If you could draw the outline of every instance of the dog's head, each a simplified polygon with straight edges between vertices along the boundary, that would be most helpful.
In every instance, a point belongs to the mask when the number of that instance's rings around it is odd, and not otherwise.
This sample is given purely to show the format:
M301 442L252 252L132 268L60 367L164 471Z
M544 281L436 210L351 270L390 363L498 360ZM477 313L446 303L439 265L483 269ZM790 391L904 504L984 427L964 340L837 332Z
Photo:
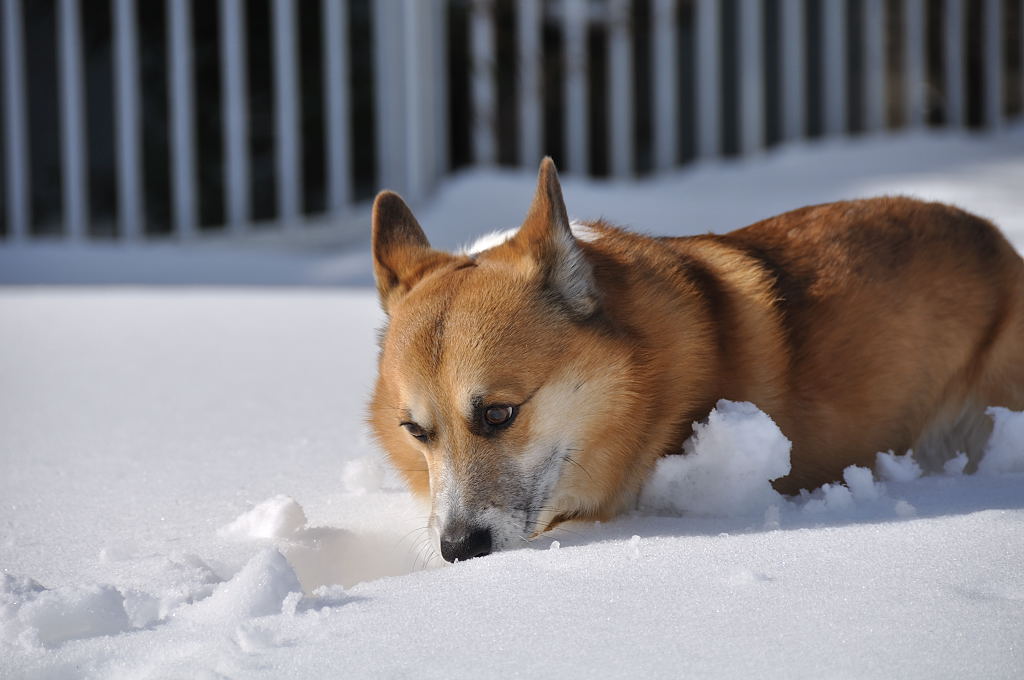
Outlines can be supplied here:
M432 249L411 211L395 193L381 192L373 208L373 254L377 288L389 321L381 339L378 380L371 406L371 422L378 439L413 490L432 499L431 525L439 536L442 555L448 561L476 557L520 543L568 519L599 519L618 511L623 488L631 484L631 473L612 461L621 446L614 425L630 411L633 358L628 347L613 341L614 329L603 318L593 259L571 232L554 164L547 158L541 165L537 190L525 221L511 239L476 255L451 254Z

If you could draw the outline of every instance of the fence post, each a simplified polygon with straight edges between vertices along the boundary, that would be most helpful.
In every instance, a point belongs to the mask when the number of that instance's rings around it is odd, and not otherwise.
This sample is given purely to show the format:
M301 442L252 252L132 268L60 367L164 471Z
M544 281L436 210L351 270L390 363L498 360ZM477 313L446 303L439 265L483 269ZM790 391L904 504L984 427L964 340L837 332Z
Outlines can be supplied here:
M249 124L246 104L247 98L246 37L246 24L245 3L241 0L219 0L220 33L223 151L224 155L225 183L224 199L229 230L238 234L250 221L251 199L249 161Z
M721 28L719 0L698 0L695 7L697 14L697 74L698 116L697 135L699 156L709 158L719 155L721 148L721 129L720 125L721 107L720 36Z
M609 121L611 141L611 169L613 176L621 178L633 175L634 107L634 95L630 0L610 0L609 13Z
M782 107L784 137L789 141L802 139L806 133L806 30L803 0L783 0L781 28L783 88Z
M445 121L447 87L444 77L443 45L444 35L442 6L435 1L413 0L374 0L372 4L377 160L380 185L400 192L413 203L422 198L440 170L447 165ZM441 138L437 138L438 131L445 132Z
M193 94L192 48L190 35L191 17L190 0L168 0L166 6L169 37L169 96L171 120L170 139L170 160L171 164L173 216L176 234L180 239L193 237L197 226L196 175Z
M20 0L3 0L2 11L3 22L4 74L3 84L4 102L4 123L7 239L11 242L21 242L29 236L28 195L28 141L26 123L26 110L23 26Z
M564 123L568 172L585 175L589 172L588 133L589 129L588 110L588 59L586 39L589 18L586 0L563 0L562 22L564 50L564 100L565 114Z
M887 76L885 46L886 26L884 8L884 0L864 0L863 11L864 58L865 66L864 97L864 113L865 129L869 132L879 132L886 128L886 84Z
M375 109L375 133L378 182L381 187L389 188L404 194L407 189L404 170L405 128L403 121L403 104L404 61L400 52L404 35L401 13L401 5L395 0L372 0L372 14Z
M1003 118L1003 73L1001 60L1003 43L1002 36L1002 0L984 0L983 42L984 48L984 81L985 85L984 106L984 120L986 128L993 130L1002 126Z
M519 165L528 168L535 168L539 163L542 151L542 85L540 76L541 70L540 66L542 45L540 40L543 30L543 20L539 0L521 0L518 6L517 23L517 79L519 103Z
M327 160L327 207L330 212L337 213L347 206L350 199L351 175L349 137L352 133L349 112L349 62L348 55L349 39L348 0L322 0L322 42L324 106Z
M276 134L276 159L278 218L285 228L295 226L301 215L302 185L301 141L299 124L300 114L300 101L298 88L299 70L296 45L296 4L291 0L273 0L272 12L273 22L272 31Z
M926 97L924 53L925 49L924 44L925 18L922 0L904 0L904 33L903 37L904 47L904 106L905 127L920 127L925 123Z
M449 105L448 98L449 90L447 69L448 59L448 43L447 16L448 0L433 0L431 4L430 19L432 23L429 33L431 43L427 51L431 57L431 78L434 95L432 112L433 116L432 127L425 128L434 131L430 137L434 145L433 164L430 168L432 185L449 171Z
M79 9L79 0L60 0L58 8L60 105L61 111L61 156L63 187L64 236L73 240L80 240L87 237L89 216L87 176L87 153L85 132L81 30L81 19Z
M143 232L143 197L139 97L139 83L137 21L134 2L130 0L114 0L113 15L113 35L114 43L116 147L117 161L117 191L119 238L128 241L137 240Z
M652 25L653 29L652 62L654 66L654 128L653 132L654 166L657 171L667 171L676 164L678 156L678 83L679 79L677 55L678 46L677 7L676 0L655 0L652 10Z
M473 115L473 154L476 164L489 165L494 164L497 159L496 122L496 63L495 50L496 30L494 12L494 0L473 0L470 11L471 79Z
M748 155L761 150L764 146L765 115L763 70L764 50L763 0L744 0L740 6L740 25L741 95L740 99L741 115L741 147L743 154Z
M847 97L845 12L846 8L846 0L830 0L821 4L821 9L824 61L822 89L824 93L824 130L827 135L841 135L847 132L847 117L846 113Z
M824 134L833 135L845 134L847 125L846 116L847 86L846 81L846 0L830 0L821 4L821 33L823 37L824 67L821 71L824 81L821 88L824 93Z

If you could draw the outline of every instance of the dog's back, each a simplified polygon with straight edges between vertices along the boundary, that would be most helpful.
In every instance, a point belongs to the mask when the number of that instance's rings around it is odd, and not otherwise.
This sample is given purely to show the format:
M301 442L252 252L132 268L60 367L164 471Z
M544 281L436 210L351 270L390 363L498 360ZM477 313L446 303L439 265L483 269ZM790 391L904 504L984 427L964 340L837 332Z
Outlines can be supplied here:
M792 475L776 484L789 493L840 478L844 466L872 464L875 451L913 449L925 466L934 468L959 451L966 452L975 466L992 425L983 410L990 404L1024 409L1024 263L992 224L950 206L901 198L881 198L805 207L724 235L650 239L595 224L601 236L587 246L594 260L620 262L641 273L631 279L630 288L672 287L682 298L698 300L697 309L683 315L647 310L623 311L666 342L693 333L693 324L702 328L700 347L680 348L676 357L679 382L690 401L680 439L689 434L688 421L704 416L718 397L752 401L771 415L794 443ZM636 294L611 281L602 290L621 290L623 306L635 305ZM620 266L604 267L613 279L624 276ZM701 388L694 389L694 374L708 374Z

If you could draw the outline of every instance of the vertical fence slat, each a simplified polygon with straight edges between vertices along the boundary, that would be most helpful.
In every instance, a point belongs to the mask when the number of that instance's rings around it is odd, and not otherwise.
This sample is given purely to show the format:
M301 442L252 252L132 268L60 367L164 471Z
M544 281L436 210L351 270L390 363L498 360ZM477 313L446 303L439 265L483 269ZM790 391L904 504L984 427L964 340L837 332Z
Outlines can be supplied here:
M431 13L433 42L431 46L431 52L433 56L432 86L437 94L434 98L433 121L433 140L435 145L433 176L437 180L449 171L449 102L448 98L449 88L447 72L448 57L447 0L433 0Z
M924 42L925 28L925 18L923 0L905 0L903 21L904 27L903 43L904 47L904 90L903 88L905 125L911 127L919 127L924 124L926 108L925 63L925 46Z
M219 0L221 67L221 83L223 102L222 124L225 165L225 196L226 214L229 229L239 233L250 221L251 198L248 141L247 87L245 13L245 4L243 0Z
M762 0L742 0L740 8L741 118L741 147L744 154L752 154L764 148L765 112L765 98L763 72L764 42Z
M721 132L720 121L721 113L720 8L718 0L697 0L696 8L697 18L697 60L698 124L697 128L698 150L701 157L707 158L719 155L721 147Z
M781 31L783 96L782 101L783 133L786 140L798 140L804 138L806 130L806 30L803 0L783 0L782 11Z
M984 0L984 18L983 31L985 87L984 102L984 119L986 127L991 130L1002 126L1003 116L1002 19L1002 0Z
M586 40L588 20L587 4L585 0L564 0L563 9L564 77L565 117L564 122L568 171L574 173L587 174L589 170L588 132L589 128L588 111L588 91L587 76L589 67Z
M351 123L349 111L349 62L348 53L349 39L348 0L322 0L322 30L324 89L325 121L327 148L327 209L335 213L344 209L351 200L351 173L349 136L351 132Z
M542 99L540 74L542 18L539 0L521 0L518 5L517 24L517 59L519 118L519 165L528 168L536 167L539 163L542 151L542 125L541 121Z
M273 56L276 133L276 159L278 219L287 227L296 225L301 213L302 170L300 142L298 81L299 75L296 42L296 4L290 0L273 0Z
M847 117L846 113L847 93L846 63L845 0L829 0L821 3L821 12L824 61L822 90L824 94L824 130L827 135L841 135L847 131Z
M22 7L20 0L3 0L2 10L4 43L4 118L7 232L9 241L16 242L24 240L29 236L29 189L28 138L26 114L25 65Z
M609 122L611 137L611 170L614 177L627 177L633 175L634 145L634 87L631 31L630 0L610 0L609 51Z
M428 65L429 55L424 53L426 17L423 11L428 5L421 0L405 0L403 11L405 71L406 76L404 98L406 105L405 123L407 147L406 158L407 180L407 195L412 200L419 200L426 192L425 156L429 154L428 137L424 128L424 122L432 107L426 104L430 94L419 75L420 70ZM421 115L409 115L413 111L423 111Z
M402 6L387 0L371 0L373 40L375 113L375 151L379 185L400 192L405 192L404 151L404 135L402 89L404 63L394 45L400 45L403 38L400 10Z
M886 26L884 8L884 0L863 0L864 72L864 127L869 132L882 131L886 126L886 69L885 38Z
M197 226L195 139L193 112L193 86L191 30L191 9L189 0L167 0L169 42L169 69L170 73L169 92L171 122L170 139L170 153L174 224L176 234L183 239L193 236Z
M141 151L142 147L139 96L140 87L138 54L137 21L134 0L114 0L113 15L115 86L116 149L117 157L117 192L119 237L124 240L136 240L143 232L143 193Z
M495 163L497 157L496 120L495 46L496 32L493 0L474 0L471 5L470 18L471 66L471 79L473 114L473 155L476 163L487 165Z
M678 84L679 78L677 58L678 34L676 19L677 4L675 0L655 0L652 10L653 39L652 60L654 67L654 146L654 168L662 172L676 165L678 148Z
M944 43L943 47L945 95L945 124L954 127L962 127L964 123L964 43L963 0L944 0Z
M61 113L61 141L62 187L64 218L64 237L76 240L86 238L88 226L87 155L85 132L81 30L81 19L79 9L79 0L60 0L58 7L60 105Z

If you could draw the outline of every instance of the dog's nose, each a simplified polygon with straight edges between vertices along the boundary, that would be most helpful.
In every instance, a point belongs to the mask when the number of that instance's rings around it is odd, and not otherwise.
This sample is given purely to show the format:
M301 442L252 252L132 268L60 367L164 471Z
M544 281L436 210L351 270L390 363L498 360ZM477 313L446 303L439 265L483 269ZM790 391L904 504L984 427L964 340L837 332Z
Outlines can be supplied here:
M489 528L473 528L463 531L451 532L447 531L442 534L440 542L441 554L446 561L451 562L458 560L462 561L491 554L492 546L492 537Z

